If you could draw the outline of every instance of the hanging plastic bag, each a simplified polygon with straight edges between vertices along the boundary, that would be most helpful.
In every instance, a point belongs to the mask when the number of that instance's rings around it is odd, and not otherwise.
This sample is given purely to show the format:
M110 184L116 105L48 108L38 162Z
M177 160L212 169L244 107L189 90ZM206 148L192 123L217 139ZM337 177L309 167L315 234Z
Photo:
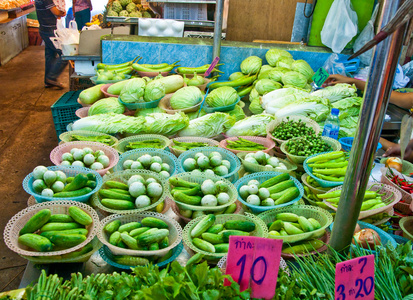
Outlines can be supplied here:
M354 52L356 52L362 48L366 43L373 39L373 38L375 34L374 29L374 25L378 12L379 4L377 4L372 14L371 18L360 34L355 41L354 44L353 48ZM371 58L373 53L373 49L370 49L364 53L359 56L358 56L362 63L367 66L371 64Z
M346 76L345 68L344 64L339 62L339 56L336 54L331 54L328 59L324 62L323 67L329 74L337 74L341 75Z
M396 70L396 72L393 84L393 89L397 89L406 87L410 80L410 78L404 75L403 69L399 64Z
M357 33L358 29L357 24L357 16L356 11L352 10L350 0L334 0L328 13L321 33L321 40L323 44L332 49L333 52L337 53L341 53L341 52Z

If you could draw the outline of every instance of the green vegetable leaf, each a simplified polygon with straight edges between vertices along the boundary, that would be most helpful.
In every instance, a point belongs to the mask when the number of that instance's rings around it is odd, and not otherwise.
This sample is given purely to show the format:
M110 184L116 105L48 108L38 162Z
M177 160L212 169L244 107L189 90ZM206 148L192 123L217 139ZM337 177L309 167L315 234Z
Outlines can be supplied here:
M219 291L215 290L208 290L202 293L202 299L205 300L218 300L220 295Z

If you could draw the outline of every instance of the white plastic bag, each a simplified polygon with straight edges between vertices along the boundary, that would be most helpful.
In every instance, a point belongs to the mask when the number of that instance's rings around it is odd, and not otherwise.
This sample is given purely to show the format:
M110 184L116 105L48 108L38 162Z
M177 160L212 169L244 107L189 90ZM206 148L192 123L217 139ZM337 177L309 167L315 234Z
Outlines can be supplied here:
M358 29L357 24L357 16L356 11L352 10L350 0L334 0L328 13L321 33L321 40L323 44L332 49L333 52L337 53L341 53L341 52L357 33Z
M399 63L398 66L396 70L395 78L393 84L393 89L396 89L403 88L409 83L410 79L410 78L404 75L403 69Z
M354 52L356 52L362 48L366 43L373 39L374 35L375 35L374 28L374 24L377 16L379 5L380 4L376 4L376 6L372 14L371 18L365 27L355 41L354 44L353 48ZM367 66L370 65L373 52L373 49L371 49L358 56L360 60L363 64Z
M324 62L323 67L329 74L337 74L341 75L346 76L345 68L344 64L339 62L339 58L337 54L333 53L335 54L331 54L328 59Z

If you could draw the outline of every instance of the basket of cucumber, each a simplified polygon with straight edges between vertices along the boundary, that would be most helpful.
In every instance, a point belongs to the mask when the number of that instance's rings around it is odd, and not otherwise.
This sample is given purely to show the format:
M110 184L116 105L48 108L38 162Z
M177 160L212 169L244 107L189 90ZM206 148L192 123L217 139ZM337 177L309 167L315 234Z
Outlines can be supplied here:
M150 256L164 256L181 242L182 238L182 228L174 219L162 214L151 212L143 212L131 215L112 215L102 220L97 231L97 235L100 241L109 248L113 255Z
M294 204L302 198L304 194L303 188L299 181L291 176L287 173L269 172L258 172L243 177L236 182L235 185L238 195L238 199L243 205L245 209L250 211L255 214L277 208Z
M88 205L79 202L62 200L64 201L41 203L29 207L21 211L12 217L7 224L4 231L4 240L9 249L21 255L38 257L62 255L71 253L82 248L92 241L100 224L98 216L94 209Z
M102 178L97 172L84 167L62 166L53 166L51 167L37 166L32 173L28 174L23 181L23 186L24 190L35 198L37 203L61 200L68 200L82 202L86 202L91 198L93 194L99 190L102 185Z
M268 238L281 239L286 243L293 243L305 240L317 239L325 234L324 231L333 221L332 215L327 211L319 207L304 205L293 205L274 209L263 213L257 216L268 226Z
M269 154L265 154L265 158L261 156L258 160L255 158L261 154L238 153L237 156L240 160L245 169L245 171L254 173L257 172L273 171L287 173L293 172L297 169L297 165L287 160L280 159L274 156L270 156Z
M183 231L183 238L184 244L188 252L202 253L202 254L206 255L206 259L217 260L227 254L229 246L229 236L233 235L266 237L268 233L265 223L255 216L250 214L244 215L231 214L217 215L210 214L205 216L201 216L193 220L186 225Z
M174 201L178 207L180 209L196 211L203 211L207 210L212 212L223 211L237 200L237 193L233 184L227 180L216 175L196 174L190 172L188 173L181 173L170 177L166 186L168 197Z
M142 134L128 137L121 139L115 149L121 154L127 151L143 148L149 148L164 149L169 146L170 140L166 137L161 135L149 134Z
M121 269L129 270L134 267L138 266L142 266L151 263L159 267L163 267L172 262L179 256L184 248L182 242L181 242L164 256L161 257L151 258L142 257L126 255L114 255L107 246L104 246L99 249L99 254L105 262L114 267Z
M106 176L102 187L98 192L94 194L91 200L91 205L100 209L100 210L114 214L133 214L144 211L155 210L157 206L163 202L167 194L165 190L165 180L157 173L146 170L126 170L115 172Z
M145 169L153 171L159 174L161 177L166 179L173 175L179 171L176 157L171 153L164 150L151 148L143 148L141 149L131 150L124 153L120 156L119 161L115 167L114 166L114 171L120 171L128 169L137 170L141 169Z
M219 142L212 139L200 137L179 137L172 139L170 144L169 147L170 151L173 153L178 157L183 153L188 150L195 148L202 147L218 147L219 143Z

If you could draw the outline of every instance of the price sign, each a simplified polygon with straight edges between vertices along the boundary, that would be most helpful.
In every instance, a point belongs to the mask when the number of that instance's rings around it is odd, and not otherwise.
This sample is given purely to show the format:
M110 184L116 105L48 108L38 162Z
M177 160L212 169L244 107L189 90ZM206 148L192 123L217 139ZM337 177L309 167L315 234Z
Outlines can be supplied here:
M247 236L230 236L229 247L226 270L226 274L230 274L234 280L239 283L241 292L251 286L252 291L251 298L262 298L269 299L274 298L281 255L282 244L282 240ZM230 281L226 281L224 285L230 285Z
M324 68L319 68L315 73L312 78L312 79L318 87L321 87L322 85L325 81L328 78L329 74Z
M360 257L336 264L335 283L335 300L352 300L357 299L370 300L374 300L374 273L375 269L374 262L374 255L370 255L366 256Z

